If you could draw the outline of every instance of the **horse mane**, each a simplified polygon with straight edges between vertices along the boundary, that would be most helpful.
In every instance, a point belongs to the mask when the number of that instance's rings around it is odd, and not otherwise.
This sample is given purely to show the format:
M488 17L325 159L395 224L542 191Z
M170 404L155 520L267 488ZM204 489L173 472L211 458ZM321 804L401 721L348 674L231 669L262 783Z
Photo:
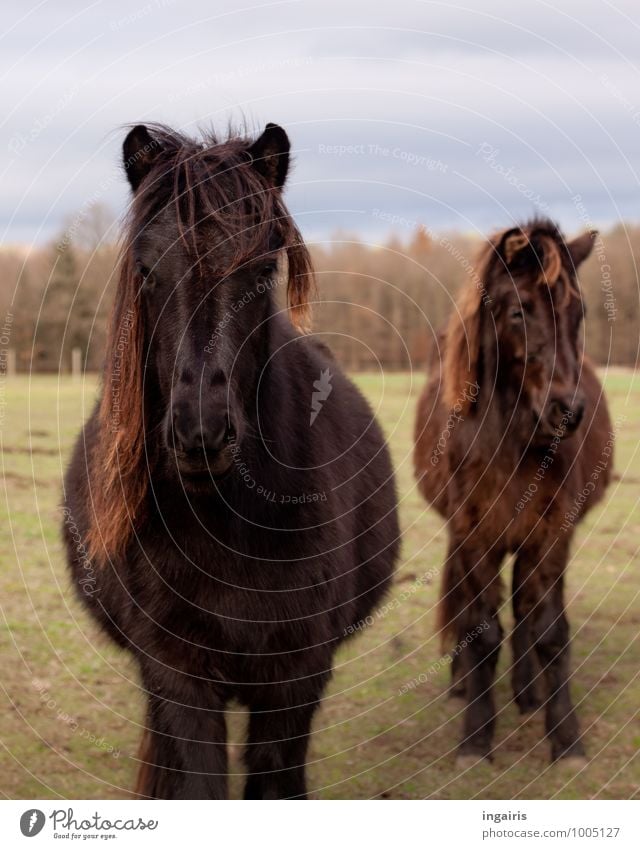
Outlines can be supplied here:
M547 219L534 219L530 223L498 232L488 239L479 252L473 282L464 287L446 328L442 376L442 395L445 406L467 412L472 400L467 387L477 382L479 361L481 350L481 319L483 304L489 305L492 299L491 286L495 271L505 271L514 276L527 270L538 285L547 287L551 290L562 289L562 298L554 306L562 310L572 297L581 297L573 284L573 264L563 236L557 226Z
M101 400L97 412L97 433L89 461L92 511L86 547L90 558L99 563L122 552L142 517L148 482L145 449L143 383L144 323L139 293L141 281L133 256L133 243L144 227L166 209L174 209L181 241L193 265L200 264L211 248L199 225L204 221L213 222L221 233L226 267L220 272L226 277L252 257L276 250L286 255L287 300L292 323L302 333L309 328L309 301L315 285L310 255L277 187L271 187L252 164L249 139L230 134L220 142L212 131L202 132L202 140L194 140L160 124L148 125L156 152L151 169L133 199L126 219L119 261L118 282L109 327Z

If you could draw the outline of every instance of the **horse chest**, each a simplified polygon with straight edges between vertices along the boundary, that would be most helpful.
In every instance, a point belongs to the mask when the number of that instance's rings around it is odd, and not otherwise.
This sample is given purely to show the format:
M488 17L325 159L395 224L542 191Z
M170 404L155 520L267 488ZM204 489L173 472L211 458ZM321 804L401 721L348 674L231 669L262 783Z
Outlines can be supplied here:
M207 545L200 548L192 546L178 554L157 548L151 560L155 565L152 571L140 561L132 569L132 594L138 607L151 612L151 619L159 629L205 645L224 644L236 648L252 643L263 643L286 633L297 641L305 622L326 618L331 607L335 581L327 580L328 573L321 559L312 561L262 560L237 554L216 545Z
M488 546L502 539L507 550L514 550L527 540L546 536L550 527L557 525L558 516L562 511L565 498L562 486L561 467L553 468L552 463L547 462L543 465L539 460L524 458L516 470L484 466L472 477L467 489L468 495L465 507L458 522L477 529Z
M507 534L509 546L513 551L526 541L530 542L557 533L558 521L564 505L564 493L562 487L562 479L558 479L550 465L530 464L521 473L514 477L505 495L504 513L508 515Z
M261 577L248 581L246 565L234 574L230 567L224 574L224 579L190 569L165 593L151 581L140 603L147 616L132 623L134 644L163 664L229 684L232 688L241 681L248 686L296 676L298 668L326 667L337 627L330 614L331 604L325 592L289 579L266 564L256 563L252 567L262 572Z

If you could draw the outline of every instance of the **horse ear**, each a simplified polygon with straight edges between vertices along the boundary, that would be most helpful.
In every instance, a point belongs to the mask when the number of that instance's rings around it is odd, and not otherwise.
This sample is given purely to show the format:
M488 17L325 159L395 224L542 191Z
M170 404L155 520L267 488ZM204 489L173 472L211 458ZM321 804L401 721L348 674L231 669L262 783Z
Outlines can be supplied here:
M495 248L495 252L507 268L511 270L519 267L523 267L532 263L539 263L539 259L536 253L534 246L527 235L521 228L517 227L504 232L500 238Z
M127 135L123 144L123 162L126 173L133 192L137 191L142 181L148 174L161 148L159 142L151 136L146 126L137 124Z
M573 264L574 268L577 268L590 254L593 249L598 234L597 230L587 231L587 232L567 243L567 248Z
M284 185L287 176L289 165L290 142L286 133L280 126L268 122L263 133L248 149L254 167L266 180L271 187L280 188Z

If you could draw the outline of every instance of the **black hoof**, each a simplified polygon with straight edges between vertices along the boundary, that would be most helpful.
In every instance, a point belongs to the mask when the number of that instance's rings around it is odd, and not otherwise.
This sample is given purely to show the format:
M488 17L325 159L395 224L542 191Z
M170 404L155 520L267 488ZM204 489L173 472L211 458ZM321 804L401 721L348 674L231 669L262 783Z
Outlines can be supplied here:
M483 755L479 753L459 753L456 758L455 764L457 769L462 770L470 769L480 764L486 764L491 762L491 758L490 755Z
M467 769L481 763L489 763L494 759L491 751L488 747L482 746L474 746L467 743L463 742L458 749L456 756L456 766L460 769Z
M515 700L521 714L523 715L532 713L538 710L543 702L533 693L527 693L521 693L515 696Z
M447 693L448 698L454 700L458 700L467 701L467 690L466 686L458 684L452 684L449 689Z
M564 747L552 744L551 761L553 763L561 764L575 762L576 765L582 762L582 766L586 765L587 761L585 750L582 742L578 740L573 743Z

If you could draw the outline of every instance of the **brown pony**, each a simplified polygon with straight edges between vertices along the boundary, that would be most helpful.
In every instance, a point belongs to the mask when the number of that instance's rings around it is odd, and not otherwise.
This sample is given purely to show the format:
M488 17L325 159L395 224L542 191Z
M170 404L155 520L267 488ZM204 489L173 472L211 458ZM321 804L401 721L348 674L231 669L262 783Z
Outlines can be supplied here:
M563 594L564 575L576 523L602 497L611 475L613 434L603 390L589 361L583 356L581 323L585 310L575 270L593 249L594 232L567 243L555 225L545 219L508 230L492 238L481 253L475 279L465 288L443 336L442 368L436 368L418 403L414 460L420 492L448 522L449 548L444 567L438 621L444 643L457 644L452 667L452 693L468 698L458 762L463 766L491 755L495 716L492 688L503 632L498 616L502 600L500 570L505 555L515 554L511 597L514 611L512 684L515 700L523 714L538 707L536 657L544 671L546 720L552 760L585 757L569 690L569 630Z

